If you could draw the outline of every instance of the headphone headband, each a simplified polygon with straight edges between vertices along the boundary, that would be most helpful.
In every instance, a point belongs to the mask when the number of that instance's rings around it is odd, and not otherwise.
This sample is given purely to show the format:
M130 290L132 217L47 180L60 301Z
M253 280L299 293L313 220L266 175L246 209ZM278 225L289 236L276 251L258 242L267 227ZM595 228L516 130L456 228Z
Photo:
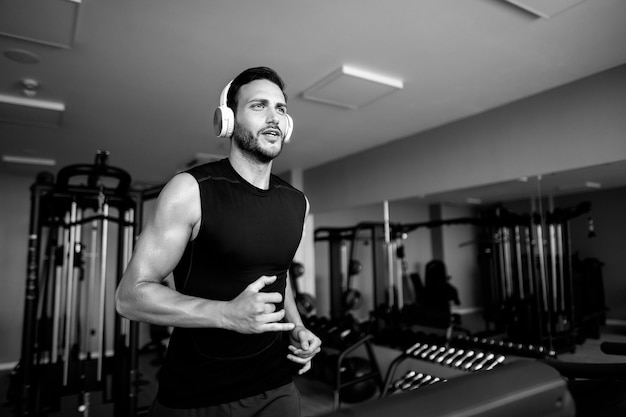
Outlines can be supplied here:
M233 81L231 80L225 87L222 91L220 95L220 106L222 106L226 107L227 105L227 98L230 87Z

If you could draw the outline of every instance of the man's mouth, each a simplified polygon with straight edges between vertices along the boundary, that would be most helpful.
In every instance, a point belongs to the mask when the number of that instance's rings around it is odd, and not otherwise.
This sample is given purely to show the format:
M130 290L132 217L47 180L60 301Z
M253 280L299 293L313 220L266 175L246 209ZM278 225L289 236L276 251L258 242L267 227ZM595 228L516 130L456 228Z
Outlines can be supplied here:
M266 129L261 132L263 135L276 137L278 138L282 136L281 131L278 129L270 128L272 129Z

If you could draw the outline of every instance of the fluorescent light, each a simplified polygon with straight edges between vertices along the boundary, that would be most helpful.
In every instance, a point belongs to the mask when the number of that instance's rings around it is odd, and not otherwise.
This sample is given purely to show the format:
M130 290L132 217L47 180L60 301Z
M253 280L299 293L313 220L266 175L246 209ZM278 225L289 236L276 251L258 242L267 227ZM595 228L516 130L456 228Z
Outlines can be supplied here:
M344 74L349 75L366 80L399 89L403 89L403 81L398 79L365 70L360 69L355 67L344 65L342 68Z
M549 19L562 12L574 6L583 2L585 0L504 0L507 2L524 10L542 18Z
M11 104L29 107L33 107L46 110L57 111L61 112L65 111L65 107L64 103L58 102L48 101L37 99L6 95L4 94L0 94L0 102L8 104Z
M44 158L28 157L24 157L8 155L2 155L2 161L4 162L25 164L47 166L56 166L56 160L52 159Z

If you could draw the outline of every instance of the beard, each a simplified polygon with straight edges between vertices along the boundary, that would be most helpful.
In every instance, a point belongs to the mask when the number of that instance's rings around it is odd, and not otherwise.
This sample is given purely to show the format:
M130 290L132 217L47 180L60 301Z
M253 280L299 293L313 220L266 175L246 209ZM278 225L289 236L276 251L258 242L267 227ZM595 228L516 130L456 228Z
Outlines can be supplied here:
M245 155L246 154L250 158L262 163L269 163L281 153L282 149L282 141L279 150L267 149L262 148L259 143L258 134L255 136L252 131L235 122L232 138Z

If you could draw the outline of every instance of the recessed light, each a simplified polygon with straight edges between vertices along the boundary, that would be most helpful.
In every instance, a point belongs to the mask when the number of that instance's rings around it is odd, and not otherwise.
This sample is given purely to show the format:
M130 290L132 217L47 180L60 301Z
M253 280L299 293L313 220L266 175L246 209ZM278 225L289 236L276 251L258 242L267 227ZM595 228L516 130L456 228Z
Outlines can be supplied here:
M40 62L40 60L38 56L32 52L20 49L8 49L3 52L3 55L7 58L15 62L23 64L36 64Z

